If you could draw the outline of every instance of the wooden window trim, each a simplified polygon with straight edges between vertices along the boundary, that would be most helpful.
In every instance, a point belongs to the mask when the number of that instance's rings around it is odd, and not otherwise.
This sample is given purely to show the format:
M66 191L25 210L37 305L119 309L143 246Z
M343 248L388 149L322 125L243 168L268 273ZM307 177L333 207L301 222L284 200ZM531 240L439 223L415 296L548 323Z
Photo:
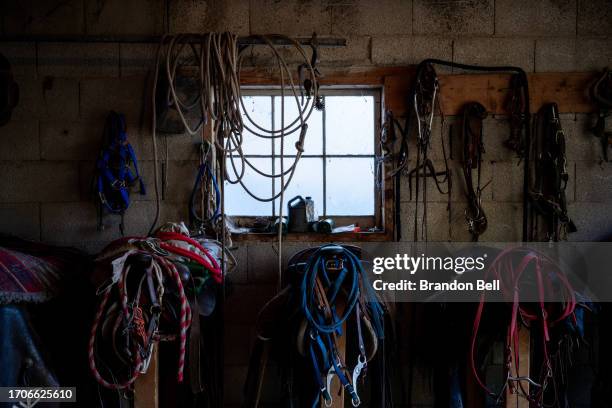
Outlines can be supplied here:
M321 234L312 232L302 233L287 233L284 237L286 241L348 242L373 241L392 241L394 236L393 197L393 183L383 176L383 184L380 190L380 197L375 198L376 207L375 211L374 222L382 231L370 232L364 231L356 233ZM415 71L411 68L404 68L396 69L389 69L340 70L333 72L325 72L325 76L320 81L321 86L344 88L369 88L380 89L380 104L377 116L377 132L381 129L384 114L388 101L388 94L385 84L385 77L392 73L404 74ZM248 87L272 87L277 85L274 75L264 70L247 70L241 74L241 86ZM273 242L276 238L276 234L270 233L244 233L242 234L233 234L232 238L236 241L244 241ZM375 154L379 154L379 145L375 142ZM390 168L387 164L384 171L386 176ZM340 219L345 217L330 217Z

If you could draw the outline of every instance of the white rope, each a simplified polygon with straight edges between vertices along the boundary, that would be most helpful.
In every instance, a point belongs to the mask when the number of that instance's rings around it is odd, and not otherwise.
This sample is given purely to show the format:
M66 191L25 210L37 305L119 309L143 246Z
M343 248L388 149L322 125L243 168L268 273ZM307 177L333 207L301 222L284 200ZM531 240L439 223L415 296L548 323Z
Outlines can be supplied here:
M153 106L152 140L154 160L156 211L149 233L153 232L159 219L161 204L157 145L156 100L158 83L162 61L169 92L167 103L175 108L187 134L197 135L208 120L214 120L214 141L217 151L222 155L223 179L232 184L239 184L255 200L269 203L279 198L278 247L279 291L282 284L282 247L284 194L294 176L297 165L303 153L308 120L312 113L318 96L318 86L315 71L305 51L297 41L280 35L254 36L265 44L277 62L280 81L281 109L280 115L281 123L278 129L273 125L269 128L256 122L245 107L241 97L240 80L244 58L238 50L238 38L230 33L209 33L201 35L185 34L165 35L160 42L157 52L152 100ZM243 148L243 133L245 129L256 137L267 139L280 139L280 172L266 172L256 166L247 158ZM301 103L298 94L299 86L294 83L293 74L272 40L283 39L300 54L312 83L312 93L305 103ZM195 62L198 73L200 90L195 101L182 101L176 89L177 71L189 60L185 56L187 50L191 52L191 62ZM280 178L280 191L269 197L260 197L243 181L247 166L261 176L275 180ZM285 170L285 138L299 131L294 162ZM285 123L285 99L286 85L289 89L297 108L297 116ZM186 111L192 110L199 105L201 121L193 128L186 119ZM229 158L233 175L229 173L225 158ZM169 174L166 166L164 178Z

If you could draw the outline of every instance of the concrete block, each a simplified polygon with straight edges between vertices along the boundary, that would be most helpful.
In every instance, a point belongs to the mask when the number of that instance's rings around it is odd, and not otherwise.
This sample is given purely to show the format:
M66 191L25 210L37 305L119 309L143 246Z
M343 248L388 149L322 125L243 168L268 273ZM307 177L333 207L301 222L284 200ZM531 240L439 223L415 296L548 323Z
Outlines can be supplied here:
M0 169L0 202L31 202L40 201L45 202L50 201L59 202L74 201L78 200L78 168L76 164L60 162L47 162L29 161L27 162L0 162Z
M252 34L264 34L274 32L279 32L291 36L310 36L314 31L319 35L331 34L331 9L326 5L318 1L311 1L291 0L280 2L273 0L260 0L262 1L253 2L250 11L250 30Z
M60 35L81 34L85 33L83 1L79 0L71 0L59 2L51 2L43 0L7 0L1 5L0 12L3 16L5 34L37 34Z
M163 142L163 138L167 136L168 150L170 160L179 160L184 161L191 160L191 161L199 159L199 147L201 143L201 137L198 135L192 136L187 133L183 134L173 135L164 136L166 135L159 135L158 144L158 150Z
M586 241L595 241L608 240L612 239L612 217L609 216L610 204L605 203L576 202L568 206L568 212L572 219L575 223L577 228L577 232L569 235L568 240L577 242Z
M37 60L36 43L26 43L0 42L0 53L6 57L11 65L12 69L13 75L26 78L35 78L37 74Z
M94 160L97 156L102 142L103 124L88 124L80 122L43 121L40 125L41 158L45 160Z
M494 0L443 1L414 0L414 30L414 34L475 34L490 35L494 33Z
M605 202L610 203L612 200L612 167L608 163L586 162L576 162L576 197L579 202Z
M0 128L0 160L38 160L40 157L39 134L39 124L37 120L23 121L12 120Z
M603 154L600 142L591 131L592 127L595 125L596 119L595 115L581 114L577 114L575 120L562 120L562 124L566 137L566 155L568 160L585 161L594 161L603 160Z
M370 64L370 50L371 38L363 36L359 37L352 36L347 38L347 47L331 48L320 48L320 61L322 66L335 64L350 65L365 65Z
M249 282L256 283L263 283L276 284L278 280L278 262L276 245L268 244L249 244L247 249L248 257L248 276Z
M97 215L96 206L91 202L74 202L72 203L46 203L42 204L41 213L41 237L44 242L60 244L71 244L80 242L84 243L88 241L109 241L120 237L119 228L107 228L102 231L97 231Z
M452 59L452 40L447 38L429 37L410 37L406 36L394 37L388 37L374 37L372 40L372 60L375 65L396 65L417 64L427 58Z
M156 35L163 34L166 8L166 3L162 0L133 0L127 1L117 0L113 0L101 2L96 0L85 0L85 16L87 31L88 34L97 35Z
M436 242L448 241L450 238L449 215L446 203L429 202L427 206L427 231L422 230L423 208L423 204L419 202L418 209L418 232L419 230L418 241L425 241L424 235L426 231L427 241ZM401 219L402 234L401 242L414 241L414 234L415 214L416 210L415 203L401 203Z
M525 0L495 0L495 35L522 36L556 36L565 35L574 36L576 32L576 0L547 0L536 2Z
M169 6L169 20L170 32L177 33L195 33L218 32L228 31L240 35L249 35L249 2L240 0L221 1L217 0L180 0L171 2ZM271 32L278 32L281 30L273 30L271 31L255 31L259 34L265 34Z
M21 77L17 79L20 89L20 99L18 104L13 113L13 119L25 121L29 121L33 118L38 118L43 120L54 119L65 121L75 120L78 116L79 108L79 84L77 80L52 77L46 77L36 80Z
M332 15L332 33L335 35L363 35L367 36L378 35L412 34L412 2L404 0L386 0L375 2L364 0L359 0L350 2L329 3Z
M612 34L612 3L608 0L578 0L578 22L577 33L579 36L598 35L608 35Z
M577 38L576 55L576 71L602 71L607 66L612 65L612 47L610 47L609 39L595 39Z
M569 72L600 71L605 67L612 64L612 51L607 40L594 38L581 38L575 39L569 38L567 39L547 39L537 40L536 47L536 70L539 72Z
M148 72L154 73L158 46L157 44L126 43L122 43L119 45L120 49L120 75L123 76L142 75Z
M188 208L185 203L175 203L162 201L159 221L157 227L165 223L170 222L176 223L177 222L183 222L187 225L189 225ZM155 207L155 201L150 203L151 207L151 216L148 221L149 225L148 229L153 220ZM151 190L151 197L154 201L154 192L152 187Z
M39 203L8 203L6 204L0 204L0 233L12 235L31 240L40 240L40 228Z
M98 230L98 217L96 205L92 202L50 203L42 203L41 219L42 241L47 242L72 245L82 248L86 248L88 244L106 242L116 239L121 236L119 227L120 217L115 215L107 215L103 218L104 230ZM152 220L151 203L135 202L128 210L125 215L125 235L145 235Z
M459 38L454 43L454 54L453 59L455 62L489 66L510 65L521 67L528 72L533 72L534 68L534 57L535 41L530 39L504 38Z
M513 161L499 162L493 162L493 173L495 176L492 183L493 195L493 200L497 202L522 202L523 198L523 163L518 164L518 160Z
M480 241L505 242L517 242L522 240L522 205L515 203L503 203L499 202L487 207L487 212L488 226L487 230L481 237Z
M145 99L145 77L136 76L131 78L111 79L107 78L87 79L81 81L80 115L79 115L81 122L94 122L103 123L111 109L125 115L128 126L128 130L135 126L145 125L144 118L144 112L147 112L150 107L149 99Z
M194 161L169 161L167 172L168 182L167 191L165 192L164 201L174 202L188 203L198 170L199 163Z
M576 70L576 38L548 38L546 39L540 39L536 40L535 69L536 72L572 72Z
M40 75L44 75L62 77L115 77L119 76L119 44L109 43L90 43L86 44L66 43L40 43L38 51L38 71Z

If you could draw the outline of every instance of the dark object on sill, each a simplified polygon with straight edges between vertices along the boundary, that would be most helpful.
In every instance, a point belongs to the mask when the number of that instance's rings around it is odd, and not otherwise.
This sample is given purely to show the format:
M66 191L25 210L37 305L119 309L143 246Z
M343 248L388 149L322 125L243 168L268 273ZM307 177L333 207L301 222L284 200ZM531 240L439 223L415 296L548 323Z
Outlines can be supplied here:
M300 196L296 196L287 202L288 214L288 232L308 232L310 223L315 221L314 210L314 202L308 195L305 199Z
M288 231L288 221L285 216L281 219L277 218L274 222L273 226L272 227L272 232L277 233L279 228L279 224L282 225L282 234L286 234Z
M2 54L0 54L0 126L4 125L10 121L13 109L15 108L19 100L19 88L13 77L11 66L7 58Z
M608 150L612 144L612 132L606 130L606 119L609 117L612 110L612 70L608 69L605 69L602 75L594 84L591 89L591 96L598 109L598 115L596 125L590 130L600 141L602 148L604 162L609 162Z
M326 219L320 220L311 224L312 228L313 231L317 233L332 233L332 232L335 227L335 223L333 219L328 218Z

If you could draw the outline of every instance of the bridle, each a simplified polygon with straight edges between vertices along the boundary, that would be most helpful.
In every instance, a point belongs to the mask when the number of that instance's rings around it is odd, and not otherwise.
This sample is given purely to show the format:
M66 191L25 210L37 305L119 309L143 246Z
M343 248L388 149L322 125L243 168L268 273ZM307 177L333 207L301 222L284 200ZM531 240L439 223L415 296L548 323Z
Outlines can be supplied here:
M428 155L431 145L433 121L436 110L443 116L440 106L439 92L440 88L435 70L431 64L422 62L417 70L416 85L411 97L413 105L417 131L417 156L415 168L408 172L410 197L412 201L413 183L413 177L415 181L415 196L414 241L421 239L427 242L427 185L426 181L428 177L432 178L439 193L448 195L448 210L450 214L451 186L451 178L443 137L441 141L444 158L445 171L437 171ZM423 211L419 228L419 204L420 200L423 206ZM447 185L446 191L442 187L443 183ZM422 199L420 199L421 193L422 187ZM408 128L407 124L404 129Z
M466 187L466 196L468 203L465 213L465 217L468 225L468 229L472 236L472 241L478 241L479 236L487 230L487 218L482 206L482 192L490 182L481 187L482 167L482 156L484 152L483 133L483 120L488 116L485 107L478 102L468 103L464 108L463 115L462 137L463 143L463 171ZM475 187L472 173L473 169L477 169L477 178Z
M534 184L530 193L530 198L533 204L533 216L531 222L532 239L540 240L537 235L540 227L538 223L540 217L545 221L543 241L558 241L566 239L568 233L576 232L576 227L568 214L566 194L565 193L568 181L565 136L562 128L557 105L552 103L542 107L536 117L536 129L533 149L535 158Z
M470 362L473 375L480 387L497 402L502 400L507 389L512 393L523 397L536 407L544 407L544 395L549 386L554 384L555 361L549 352L549 345L551 340L550 329L570 318L575 319L574 312L577 305L575 292L561 268L551 259L545 255L530 249L518 247L504 250L494 259L485 275L485 280L498 279L503 297L507 303L511 305L511 314L506 336L506 358L505 362L506 380L500 393L493 392L482 379L477 366L477 340L486 302L486 293L482 293L474 321L470 351ZM519 376L520 369L519 328L521 323L534 332L539 327L542 339L543 361L539 376L536 380L528 376L524 377ZM521 284L532 274L535 279L538 300L536 305L521 300ZM564 298L560 309L554 308L557 303L549 301L555 298ZM535 392L527 391L522 382L530 383Z
M529 193L529 146L531 142L530 114L528 80L527 75L522 68L510 66L485 66L471 65L436 59L427 59L418 64L415 82L408 101L416 117L416 126L418 133L416 138L417 152L416 167L407 174L410 178L415 177L415 205L414 240L422 239L427 240L427 189L425 180L421 197L421 178L432 177L439 193L448 195L449 229L451 213L451 180L443 134L441 140L445 166L444 171L437 171L428 156L431 141L434 110L438 109L442 118L441 131L444 127L444 117L440 105L439 83L433 67L437 65L457 69L484 72L512 73L511 82L511 92L508 104L510 115L510 136L504 145L516 151L519 157L524 160L523 205L523 241L528 239L528 218L530 202L527 197ZM396 162L396 168L389 174L394 177L395 189L395 217L396 239L401 240L401 206L400 179L408 165L408 139L413 128L411 121L411 114L407 114L404 127L398 127L401 131L401 143ZM419 235L419 201L423 204L423 213L421 219L421 231ZM410 198L412 199L412 180L409 178ZM446 189L441 188L444 183L448 184ZM395 121L387 121L388 124L395 124Z
M606 131L606 119L610 116L610 112L612 109L612 72L610 69L606 69L593 85L591 89L591 97L598 107L597 122L591 131L600 141L602 149L603 159L607 163L609 160L608 151L612 143L612 132Z

